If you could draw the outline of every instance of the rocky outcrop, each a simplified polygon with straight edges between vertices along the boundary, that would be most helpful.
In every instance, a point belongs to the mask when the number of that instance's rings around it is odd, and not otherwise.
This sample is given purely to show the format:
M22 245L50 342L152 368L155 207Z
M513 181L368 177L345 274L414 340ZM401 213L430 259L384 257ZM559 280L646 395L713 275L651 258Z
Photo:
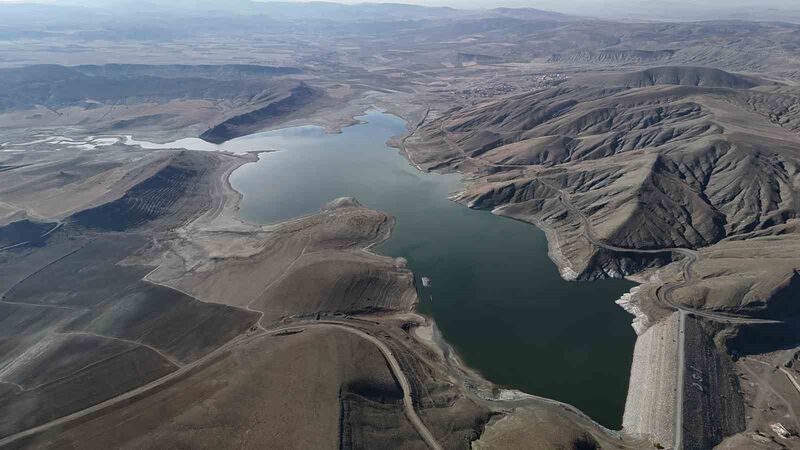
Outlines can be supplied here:
M362 207L361 203L354 197L340 197L329 202L323 206L322 211L329 211L342 208L355 207Z

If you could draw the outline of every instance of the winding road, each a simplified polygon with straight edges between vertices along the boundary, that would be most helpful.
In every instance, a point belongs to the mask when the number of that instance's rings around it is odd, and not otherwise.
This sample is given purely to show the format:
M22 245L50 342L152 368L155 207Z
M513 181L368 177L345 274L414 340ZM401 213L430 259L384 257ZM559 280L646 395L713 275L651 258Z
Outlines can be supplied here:
M683 256L685 260L683 271L683 281L667 285L662 295L658 295L658 300L670 308L713 320L730 323L780 323L780 321L731 315L694 309L672 300L672 292L677 289L688 285L694 282L694 273L691 268L700 258L700 254L696 250L678 247L673 248L643 249L616 246L605 242L598 238L595 234L593 226L584 213L571 202L568 193L564 190L547 182L541 178L533 176L539 183L558 193L558 200L567 211L575 215L581 222L584 237L592 244L597 247L616 252L647 254L673 253ZM448 133L442 128L440 128L444 141L451 149L455 149L462 154L463 158L480 165L498 168L519 170L533 167L528 165L515 165L494 163L470 156L456 143L449 139Z
M683 256L685 260L683 267L683 281L662 285L656 291L656 297L662 304L679 312L679 335L677 357L676 397L675 406L673 449L678 450L683 449L683 408L685 365L685 328L687 313L716 321L739 324L746 323L752 324L779 323L781 321L729 315L694 309L675 301L672 296L675 290L692 284L695 280L695 275L692 267L700 258L700 253L692 249L682 248L642 249L627 248L608 244L597 238L591 223L582 211L573 205L569 200L565 191L537 178L542 184L559 193L559 202L570 212L576 215L582 223L584 237L592 244L600 248L617 252L645 254L672 253Z
M326 322L322 325L330 325L356 335L371 342L380 350L387 362L393 374L397 380L403 392L403 402L405 414L418 433L432 450L442 450L441 446L419 417L414 408L410 384L398 361L385 343L374 337L356 328L336 323Z
M568 212L575 215L581 222L584 237L594 246L616 252L647 254L671 253L682 256L685 260L682 281L660 285L656 291L656 300L668 308L679 312L679 336L677 358L678 367L676 385L676 398L674 423L675 431L673 446L675 450L683 449L683 382L685 374L685 330L686 316L690 314L719 322L739 324L753 324L782 323L777 320L759 319L694 309L675 301L673 297L674 291L695 282L695 274L691 267L700 259L700 254L696 250L685 248L642 249L621 247L604 242L595 235L593 226L584 213L571 202L568 193L564 190L548 183L540 177L532 177L543 185L558 193L558 200ZM526 165L497 164L470 156L456 143L452 142L442 124L440 131L447 146L460 152L465 159L480 165L498 168L519 170L531 167Z
M370 342L377 347L385 359L393 375L398 382L403 392L403 405L405 414L427 446L433 450L442 450L441 446L414 409L411 386L409 381L396 357L387 345L375 337L345 322L337 321L314 321L283 326L249 336L240 335L232 340L193 362L181 366L167 375L136 388L92 406L46 423L6 437L0 440L0 447L6 446L21 439L35 435L66 424L112 407L120 403L137 397L190 373L194 369L212 361L220 355L238 345L260 338L293 331L302 331L306 328L317 327L325 327L338 329L355 335Z
M84 409L40 425L0 439L0 448L24 438L56 428L105 410L126 401L134 399L189 374L195 369L211 362L225 352L239 345L261 338L288 332L321 327L332 328L352 334L368 341L380 351L403 393L403 408L405 414L417 432L430 449L439 450L443 449L414 409L411 384L401 365L389 346L378 338L347 322L327 320L301 322L270 329L264 329L258 318L258 334L240 335L193 362L181 365L169 374L129 391ZM685 259L682 281L661 286L656 293L657 300L679 313L678 369L675 420L674 449L682 448L682 424L683 382L685 366L685 331L686 315L691 314L718 321L730 323L778 323L776 321L728 315L692 309L673 300L673 292L694 282L695 275L691 267L701 258L696 250L681 248L643 249L619 247L604 242L596 237L593 226L584 213L571 202L567 192L546 182L540 178L536 178L539 182L558 193L559 202L581 221L584 237L594 246L616 252L647 254L671 253L679 255ZM503 167L510 165L495 164L471 157L456 145L465 158L480 164ZM220 212L224 201L214 204L209 217L213 217ZM61 222L40 237L45 237L60 228ZM28 243L24 242L0 249L7 250ZM401 140L401 146L405 147L405 140L414 134L416 130ZM443 130L446 144L452 144ZM411 163L419 167L403 149ZM523 170L526 166L510 166ZM247 309L256 312L248 304ZM421 124L430 111L426 112ZM790 378L797 387L796 380Z
M86 408L0 439L0 448L18 441L68 424L112 408L124 402L134 400L168 384L177 381L235 347L260 338L273 336L292 331L302 331L307 328L332 328L352 334L373 344L381 353L403 393L403 405L404 413L425 444L432 450L442 450L442 447L414 409L413 393L411 384L400 363L388 345L376 337L346 321L320 320L301 322L270 329L265 329L261 322L264 312L253 309L249 303L244 309L261 314L256 324L257 333L249 335L243 333L193 362L182 364L168 357L155 348L147 346L176 366L175 370L164 376L131 390ZM210 210L201 216L207 220L213 219L222 212L226 199L222 188L217 187L211 191L212 203ZM145 281L172 289L176 288L149 279L148 276L157 268L143 277ZM43 238L54 232L63 225L60 221L55 226L39 237ZM28 241L0 248L0 252L28 244ZM221 176L220 182L224 183L231 170L227 170ZM278 278L282 278L296 261L295 259ZM56 260L57 261L80 250L82 246ZM297 259L306 253L305 247Z

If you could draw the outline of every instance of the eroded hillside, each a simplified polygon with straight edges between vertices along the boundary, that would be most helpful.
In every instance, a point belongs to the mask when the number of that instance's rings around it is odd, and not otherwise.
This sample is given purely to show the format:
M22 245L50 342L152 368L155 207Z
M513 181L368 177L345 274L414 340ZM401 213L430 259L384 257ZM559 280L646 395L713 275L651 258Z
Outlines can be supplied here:
M460 172L467 175L466 186L453 199L466 205L535 224L548 232L551 257L567 280L630 276L644 283L618 302L636 317L637 342L623 427L629 434L651 436L658 444L680 448L711 448L724 441L734 449L767 442L759 427L793 420L792 401L780 395L784 382L752 364L785 364L798 342L798 235L800 138L796 132L798 90L791 87L708 68L666 67L626 73L580 76L558 86L429 114L403 146L409 158L422 169ZM764 407L778 403L780 411Z
M460 170L475 176L458 198L463 204L534 222L543 222L557 231L565 266L579 278L632 274L652 262L626 258L610 258L600 246L570 244L585 238L581 224L584 220L592 235L609 245L628 249L701 248L732 236L778 226L798 216L798 136L752 105L779 104L790 96L785 87L753 87L736 76L703 69L655 69L623 76L595 76L588 87L578 78L567 85L448 111L422 125L407 147L411 160L430 170ZM565 207L559 198L576 207L576 212ZM790 110L782 122L791 123L793 115ZM596 86L601 79L607 86ZM653 73L668 73L664 78Z

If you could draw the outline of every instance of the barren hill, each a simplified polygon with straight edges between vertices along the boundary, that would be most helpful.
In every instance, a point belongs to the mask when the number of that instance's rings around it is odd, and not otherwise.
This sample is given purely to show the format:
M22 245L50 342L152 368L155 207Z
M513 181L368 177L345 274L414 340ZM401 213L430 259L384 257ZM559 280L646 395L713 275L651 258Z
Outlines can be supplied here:
M664 68L620 76L620 80L634 80L641 88L584 86L575 81L572 86L562 86L450 110L424 124L407 143L407 150L412 161L430 170L456 170L476 175L457 199L473 208L487 209L556 230L556 257L566 277L591 278L629 274L669 261L669 253L651 254L613 252L592 243L592 238L619 249L702 248L743 233L764 232L798 217L800 210L797 188L800 184L800 138L792 131L797 115L789 88L767 87L754 89L747 79L718 70ZM691 300L702 307L702 298ZM778 109L784 114L764 113ZM775 277L786 280L788 273ZM659 83L684 85L649 85Z
M619 86L635 88L660 85L674 85L731 88L736 89L746 89L754 87L760 84L756 80L749 77L734 74L718 69L707 67L677 66L666 66L646 69L641 71L620 74L587 76L578 78L577 83L587 85L610 86Z
M128 130L154 129L160 131L180 130L195 135L204 134L209 140L218 142L274 124L277 118L282 120L322 105L325 95L324 91L291 77L302 72L299 68L246 65L178 65L107 64L74 66L40 65L0 70L0 128L47 126L91 126L95 132L122 132Z

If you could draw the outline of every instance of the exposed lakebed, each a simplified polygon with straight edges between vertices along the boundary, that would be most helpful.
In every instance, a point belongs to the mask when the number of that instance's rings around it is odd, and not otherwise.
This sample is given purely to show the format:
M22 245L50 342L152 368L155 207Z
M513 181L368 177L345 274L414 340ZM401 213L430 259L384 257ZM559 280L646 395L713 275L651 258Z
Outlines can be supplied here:
M273 149L282 151L262 154L258 162L239 167L231 176L232 187L242 193L241 216L255 223L272 223L318 211L323 204L337 197L355 196L363 205L395 215L397 222L392 237L374 250L385 255L405 257L416 275L421 300L420 311L432 315L446 340L457 350L465 363L496 384L573 404L607 427L619 429L626 397L635 336L630 324L632 317L613 302L634 285L621 279L584 283L562 281L555 265L548 259L545 234L536 227L481 211L474 211L448 200L449 195L460 188L460 176L422 173L410 165L397 150L384 145L389 138L406 132L404 121L394 116L374 111L360 118L364 123L346 128L339 134L327 134L319 127L305 126L255 134L230 141L214 149L236 152ZM429 286L423 286L422 277L430 278Z

